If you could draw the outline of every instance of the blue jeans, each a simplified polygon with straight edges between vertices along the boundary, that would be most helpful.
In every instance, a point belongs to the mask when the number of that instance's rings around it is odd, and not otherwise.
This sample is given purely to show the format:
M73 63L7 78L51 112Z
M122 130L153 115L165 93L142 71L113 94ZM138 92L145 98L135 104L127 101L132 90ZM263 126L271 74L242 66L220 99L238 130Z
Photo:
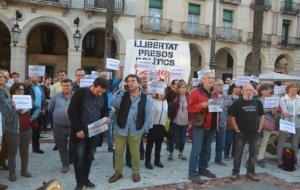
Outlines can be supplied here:
M216 131L206 131L202 128L198 128L194 127L192 129L192 146L189 163L189 176L193 177L206 170L207 170L210 157L211 153L211 145L215 132Z
M226 127L220 127L218 132L216 132L216 144L215 153L216 151L215 162L217 162L222 161L223 159L222 153L223 153L225 146L226 129Z
M99 142L99 136L96 136L91 138L82 140L73 140L72 145L73 145L74 153L74 167L76 180L77 184L79 184L84 185L87 181L89 177L90 170L95 151Z
M178 125L177 124L172 122L172 126L171 127L173 131L171 134L169 144L169 149L170 153L173 153L174 147L174 145L176 141L177 138L179 142L179 152L183 152L185 144L186 135L187 131L187 125L184 126Z
M230 155L230 150L231 152L231 156L234 157L235 144L234 140L235 132L231 130L227 130L226 133L225 141L225 145L224 156L225 156L229 157Z
M168 148L170 149L168 149L170 153L173 153L174 147L174 145L178 139L178 130L177 126L174 122L170 122L170 128L168 132Z

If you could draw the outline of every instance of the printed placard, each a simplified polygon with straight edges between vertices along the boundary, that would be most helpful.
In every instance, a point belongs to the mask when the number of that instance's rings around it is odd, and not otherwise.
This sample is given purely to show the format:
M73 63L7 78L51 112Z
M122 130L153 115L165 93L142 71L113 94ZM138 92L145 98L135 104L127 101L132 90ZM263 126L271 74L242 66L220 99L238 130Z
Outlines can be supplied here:
M109 69L118 71L119 69L120 61L116 59L107 58L106 61L106 69Z
M260 81L258 77L253 75L250 76L250 81L257 83L261 82Z
M209 105L208 109L209 107L209 112L221 112L223 111L223 107L222 109L224 102L224 100L222 99L209 99Z
M32 99L30 95L13 95L12 98L13 102L16 104L16 108L19 109L31 109L32 107Z
M29 65L29 76L36 76L40 77L45 75L45 71L46 67L45 66L33 65Z
M268 109L277 108L279 105L280 98L276 96L272 97L266 97L264 101L263 107L266 109Z
M195 87L199 85L200 81L200 79L198 78L193 78L192 81L192 86Z
M251 77L247 76L237 76L235 84L238 86L243 86L249 84L250 84Z
M285 94L286 92L286 86L274 86L274 94L276 95Z
M164 84L165 85L163 81L148 81L148 93L151 94L159 94L163 95L165 92L165 88Z
M108 125L105 123L107 122L107 118L103 118L99 120L98 120L95 122L88 125L88 130L89 138L95 136L108 130Z
M81 79L80 82L80 87L91 87L89 86L93 85L93 83L95 79L91 78L83 78L85 79Z
M88 79L95 79L99 77L95 75L85 75L85 77L83 78Z
M224 106L231 106L233 104L232 97L229 95L224 95L223 97L224 103L223 101Z
M99 72L95 71L93 71L92 70L91 75L96 76L96 78L99 77Z
M167 71L169 71L171 81L172 80L183 80L184 78L184 70L180 68L171 68Z
M153 61L149 60L137 60L137 70L140 71L147 71L151 70L151 68Z
M280 120L280 131L282 131L287 132L292 134L296 134L295 123L281 119Z

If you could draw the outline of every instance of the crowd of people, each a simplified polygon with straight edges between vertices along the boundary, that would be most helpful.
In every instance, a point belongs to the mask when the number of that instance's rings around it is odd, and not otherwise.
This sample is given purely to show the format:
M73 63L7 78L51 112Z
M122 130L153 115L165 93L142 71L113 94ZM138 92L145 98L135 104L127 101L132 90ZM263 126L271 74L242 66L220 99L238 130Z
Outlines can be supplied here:
M13 182L17 181L16 168L16 158L18 151L21 159L21 176L27 178L32 177L28 163L30 157L29 148L31 143L33 153L41 154L45 153L40 146L40 138L41 130L48 129L52 130L55 142L54 150L58 150L62 165L61 173L68 173L70 164L74 165L76 184L75 190L79 190L85 187L95 187L94 183L89 180L89 175L96 148L106 139L108 146L108 152L112 153L114 173L107 182L113 183L121 179L124 162L132 169L132 182L137 182L141 181L140 168L140 161L144 160L145 168L153 171L154 167L164 168L161 156L162 143L166 142L169 154L168 161L173 161L174 148L178 150L178 159L188 163L188 179L195 183L202 184L202 176L210 178L216 178L216 174L209 170L209 162L211 158L212 143L215 139L215 155L214 162L221 167L226 167L228 159L233 158L232 180L239 180L241 161L245 144L249 144L246 166L247 170L246 177L254 181L260 180L255 171L256 164L263 168L267 167L264 158L271 135L278 136L277 150L277 164L280 169L286 169L291 162L286 162L284 155L287 147L293 155L292 159L296 164L296 158L300 136L300 97L297 92L297 85L292 82L284 83L286 93L275 95L273 89L277 84L251 82L242 86L237 85L230 77L225 80L215 79L214 72L210 71L204 72L199 77L200 83L196 85L187 84L184 80L166 80L164 93L149 93L148 88L148 76L140 77L136 74L130 74L123 79L121 67L114 80L108 78L106 71L99 71L99 75L90 87L80 87L80 82L86 75L84 69L80 68L75 71L75 81L68 79L66 71L58 71L57 78L31 76L23 82L19 80L19 74L15 72L10 74L4 70L0 70L0 120L3 130L0 155L0 169L8 171L8 179ZM16 104L12 100L12 95L30 95L32 99L32 109L16 109ZM102 119L108 126L108 130L92 137L87 126ZM289 133L279 130L279 124L280 118L295 123L295 134ZM280 101L277 107L268 109L263 106L266 98L272 96L280 96ZM222 100L221 111L210 111L211 100ZM190 155L184 155L185 143L190 137L192 144ZM154 162L150 161L154 145ZM8 187L0 184L0 190Z

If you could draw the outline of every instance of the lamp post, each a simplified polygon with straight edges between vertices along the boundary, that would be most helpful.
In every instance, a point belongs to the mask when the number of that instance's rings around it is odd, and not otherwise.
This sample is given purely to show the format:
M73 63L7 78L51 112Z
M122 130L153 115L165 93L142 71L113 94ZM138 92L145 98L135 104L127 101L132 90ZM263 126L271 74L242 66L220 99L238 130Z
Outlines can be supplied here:
M80 42L81 38L82 37L80 32L78 28L79 26L80 21L79 17L78 17L74 19L74 24L75 24L77 28L74 34L73 33L74 46L76 50L77 52L80 46Z
M18 23L19 19L23 18L22 17L22 13L18 10L16 10L15 14L16 18L16 22L11 30L12 40L13 45L14 43L14 47L16 47L16 45L18 42L21 34L21 30Z
M216 1L218 0L213 0L213 11L212 22L212 26L211 43L211 50L210 59L210 63L209 65L211 70L215 70L216 66L216 51L215 53L216 45L216 9L217 3Z

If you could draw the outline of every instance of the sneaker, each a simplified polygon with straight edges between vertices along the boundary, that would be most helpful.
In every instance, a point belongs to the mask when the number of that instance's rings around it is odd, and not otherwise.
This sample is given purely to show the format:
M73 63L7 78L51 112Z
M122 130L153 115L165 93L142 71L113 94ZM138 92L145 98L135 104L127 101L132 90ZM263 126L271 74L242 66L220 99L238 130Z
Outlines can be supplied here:
M53 151L57 151L58 150L58 146L56 144L53 148Z
M208 170L207 169L198 173L200 174L198 175L210 178L216 178L216 175L212 173Z
M246 177L251 180L254 181L260 181L257 175L253 173L247 172Z
M240 174L238 173L232 173L232 175L230 177L231 180L236 180L240 179Z
M85 187L91 188L95 188L97 186L94 184L89 180L87 180L86 184L85 182Z
M260 167L265 168L266 166L263 160L257 160L257 163Z
M21 172L21 176L22 176L26 178L31 178L33 176L27 171L23 171L25 172Z
M62 172L63 174L68 172L69 170L69 166L63 166L61 170L61 174Z
M188 178L191 182L199 184L204 184L204 182L201 178L200 176L189 176Z
M179 159L183 161L186 161L187 159L181 152L178 156Z
M227 155L225 155L224 158L225 161L229 161L229 156Z
M9 180L13 182L17 181L17 177L15 173L11 173L13 174L9 174Z
M226 163L222 160L220 161L215 162L217 165L224 166L224 167L227 166L227 163Z
M168 161L173 161L173 155L171 154L169 154L168 159Z

